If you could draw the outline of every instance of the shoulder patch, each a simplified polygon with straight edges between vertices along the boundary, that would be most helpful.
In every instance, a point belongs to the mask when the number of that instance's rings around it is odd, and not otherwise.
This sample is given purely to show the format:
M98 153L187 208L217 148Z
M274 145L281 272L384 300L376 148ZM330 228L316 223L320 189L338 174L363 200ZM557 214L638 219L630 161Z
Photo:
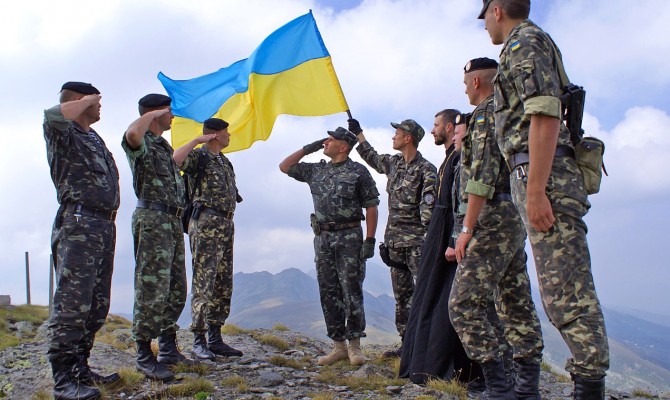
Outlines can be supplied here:
M479 124L483 124L485 122L485 118L484 115L481 115L476 118L476 123Z
M511 50L514 51L518 50L521 46L519 40L515 40L517 41L512 42L510 46Z
M429 193L424 196L424 200L428 205L432 205L434 202L434 198L433 194Z

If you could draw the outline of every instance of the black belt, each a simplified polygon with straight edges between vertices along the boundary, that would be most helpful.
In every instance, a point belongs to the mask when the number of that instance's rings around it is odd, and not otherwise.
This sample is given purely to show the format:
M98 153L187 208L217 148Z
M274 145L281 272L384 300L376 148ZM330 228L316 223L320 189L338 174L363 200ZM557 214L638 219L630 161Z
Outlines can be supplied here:
M234 215L233 211L229 211L225 212L213 208L202 206L201 209L201 214L209 215L213 215L228 219L233 219L233 215Z
M322 231L335 231L354 228L356 227L360 227L360 221L353 221L355 222L335 223L319 223L319 226Z
M81 204L77 203L66 203L63 210L72 213L76 216L84 216L96 218L110 221L114 222L117 214L117 210L111 211L101 210L85 206Z
M508 201L512 201L512 197L510 193L495 193L492 198L487 201L490 202L497 202Z
M166 205L162 203L150 201L142 199L138 199L137 204L137 208L149 209L159 211L170 214L181 218L183 211L183 207L177 207Z
M511 172L516 168L521 165L528 164L530 160L528 153L516 153L508 158L507 162ZM575 157L575 153L573 147L565 146L561 145L556 148L555 152L554 157Z

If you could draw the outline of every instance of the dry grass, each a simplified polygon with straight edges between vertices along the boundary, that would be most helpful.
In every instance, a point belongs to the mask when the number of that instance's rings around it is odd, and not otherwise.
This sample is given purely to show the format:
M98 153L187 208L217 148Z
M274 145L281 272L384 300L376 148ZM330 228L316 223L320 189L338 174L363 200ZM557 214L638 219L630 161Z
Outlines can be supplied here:
M4 306L0 307L0 350L20 344L22 341L9 329L8 324L12 324L21 321L26 321L31 323L36 327L42 324L49 316L48 311L48 307L44 306L30 305L21 305L19 306ZM31 337L25 339L33 339Z
M132 340L120 341L118 336L113 333L115 331L119 329L130 329L132 325L131 321L117 315L109 314L104 326L96 333L96 341L108 344L120 350L134 349L134 345Z
M335 398L334 394L330 393L318 393L316 394L310 394L309 397L310 399L317 400L335 400Z
M280 323L276 323L271 329L277 331L290 331L290 329L286 326Z
M227 324L223 326L221 330L222 334L227 335L234 335L249 334L250 330L243 329L233 324Z
M432 378L427 381L426 386L429 388L452 395L457 397L462 400L467 399L467 389L466 385L456 380L450 380L434 379Z
M194 373L200 376L206 375L210 373L211 367L204 363L200 363L192 365L188 365L182 362L177 363L177 364L170 366L171 371L175 373Z
M53 400L53 396L51 392L46 390L41 390L31 396L31 400Z
M176 396L180 397L193 396L199 393L211 393L215 391L214 385L208 380L201 378L191 379L187 377L183 383L174 384L167 387L164 392L168 399Z
M347 370L355 369L358 367L353 367L343 361L334 364L328 367L324 367L315 378L316 380L330 385L339 386L346 386L354 391L375 391L383 395L387 386L402 386L407 381L397 378L389 378L376 374L363 377L352 376L347 374Z
M638 397L647 398L652 399L650 398L654 398L658 397L654 395L653 394L646 391L638 388L639 389L634 389L632 392L633 397Z
M545 372L553 374L556 378L557 382L566 383L571 382L571 378L568 376L558 372L549 364L543 361L541 364L541 370Z
M290 344L283 339L274 335L268 334L253 334L252 337L260 343L274 347L282 351L286 351L291 347Z
M271 364L281 367L288 367L297 370L303 370L311 366L311 362L300 361L290 358L282 356L276 355L269 358L268 361ZM308 359L311 361L311 358Z
M240 393L245 393L249 391L249 385L247 381L244 377L237 375L231 375L220 382L221 386L233 388Z

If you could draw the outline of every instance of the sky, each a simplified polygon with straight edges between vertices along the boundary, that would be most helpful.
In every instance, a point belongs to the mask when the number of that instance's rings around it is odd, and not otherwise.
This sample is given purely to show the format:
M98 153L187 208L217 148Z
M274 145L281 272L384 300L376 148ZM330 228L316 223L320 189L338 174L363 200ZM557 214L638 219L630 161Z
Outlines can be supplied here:
M64 1L2 2L0 7L0 137L4 141L0 180L0 294L10 294L14 305L26 303L25 252L29 253L32 304L48 304L50 231L58 204L48 168L42 128L43 110L56 105L61 84L71 80L90 82L102 92L101 120L93 126L113 153L119 168L122 201L117 220L117 238L111 312L132 312L134 263L130 222L136 200L127 160L120 144L125 129L137 116L137 100L149 92L165 93L156 76L159 71L174 79L188 79L207 74L249 56L265 37L285 23L312 10L327 47L351 111L361 123L370 143L381 152L391 153L392 122L415 118L429 133L436 112L448 107L471 111L463 86L463 66L474 57L498 58L500 47L492 45L481 21L476 19L482 5L480 0L264 0ZM629 2L566 0L532 1L531 19L550 33L561 49L569 78L587 90L584 130L606 142L605 163L610 177L604 177L601 192L590 197L592 207L586 218L595 281L602 304L668 315L670 271L667 253L670 197L670 174L666 173L670 144L670 103L666 94L670 92L670 26L670 2L663 0L638 0L632 8ZM269 140L255 143L249 150L228 154L236 170L238 187L244 199L235 213L235 272L278 271L294 266L308 272L314 269L309 215L313 208L309 188L279 172L278 164L289 154L339 126L346 126L346 113L322 117L279 116ZM428 160L438 167L445 155L428 134L418 148ZM377 238L381 239L387 216L386 177L372 172L382 194ZM325 157L317 152L304 160L317 161ZM352 159L361 161L354 150ZM190 259L186 268L190 280Z

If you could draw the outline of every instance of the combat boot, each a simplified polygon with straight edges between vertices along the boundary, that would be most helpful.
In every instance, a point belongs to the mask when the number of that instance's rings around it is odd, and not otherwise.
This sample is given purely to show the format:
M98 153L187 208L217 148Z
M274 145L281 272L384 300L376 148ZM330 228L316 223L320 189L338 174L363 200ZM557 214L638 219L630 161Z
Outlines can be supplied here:
M96 388L83 384L77 380L77 357L66 357L52 360L51 363L54 382L53 396L55 400L90 400L99 399L101 395L100 391Z
M396 348L392 350L385 351L382 355L382 357L387 358L400 358L402 354L402 347L404 338L401 335L401 341L400 345Z
M167 367L167 366L158 362L151 349L150 341L136 341L137 349L136 369L142 373L148 378L165 382L174 379L174 375Z
M160 363L173 365L181 362L186 365L194 365L198 362L186 358L178 349L176 341L176 333L161 335L157 338L159 349L157 360Z
M515 389L518 399L536 400L540 400L541 398L539 391L540 372L541 370L540 363L532 362L527 363L524 361L514 362L516 372L515 385Z
M195 359L208 360L212 360L216 359L216 355L208 349L207 344L206 337L204 333L194 333L194 342L193 347L191 352Z
M88 386L99 385L99 384L108 385L115 383L121 379L119 373L113 373L109 375L100 375L91 370L87 360L87 355L78 355L77 372L77 378L79 382L84 384Z
M218 356L229 357L240 357L244 354L239 350L235 349L225 343L222 338L221 333L221 325L210 325L207 332L208 338L208 347L211 352Z
M350 359L350 364L356 366L365 364L365 357L360 347L360 338L354 338L349 340L348 355L349 361Z
M496 358L494 360L481 364L483 374L484 374L486 388L485 395L485 399L508 400L516 400L517 398L513 383L507 379L503 362L501 358Z
M476 378L475 380L471 381L467 384L467 399L477 400L486 398L484 396L486 386L483 378Z
M573 398L577 400L605 400L605 378L595 379L590 379L584 378L571 374L572 379L574 382L574 387Z
M349 357L347 349L347 345L345 341L334 341L334 345L333 349L329 354L325 356L319 357L317 361L317 365L324 366L333 364L337 361L346 359Z

